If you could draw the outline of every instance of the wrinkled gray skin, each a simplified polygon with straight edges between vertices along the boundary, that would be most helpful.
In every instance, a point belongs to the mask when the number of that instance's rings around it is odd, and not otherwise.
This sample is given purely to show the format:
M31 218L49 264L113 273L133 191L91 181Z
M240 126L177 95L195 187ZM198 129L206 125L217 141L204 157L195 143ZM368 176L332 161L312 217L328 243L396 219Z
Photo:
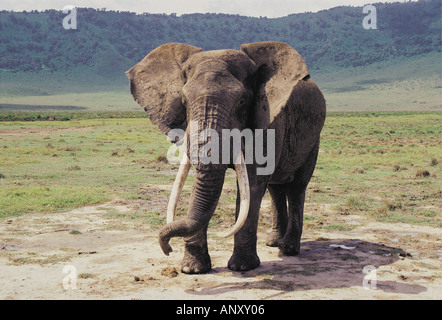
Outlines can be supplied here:
M286 256L299 254L302 228L305 191L314 170L318 152L321 130L325 120L326 107L324 98L316 84L310 77L304 61L293 48L281 42L264 42L242 45L240 50L225 50L205 51L185 44L171 43L160 46L150 53L127 73L130 80L130 88L135 100L145 109L153 123L158 125L164 133L176 128L189 129L187 125L192 120L198 121L199 130L210 128L217 130L221 134L221 129L275 129L275 170L273 174L261 176L256 174L257 164L247 164L251 202L247 219L243 227L234 235L234 251L227 265L231 270L244 271L256 268L261 264L256 249L259 210L264 193L268 189L272 200L273 226L266 245L278 247ZM159 234L160 243L164 251L171 237L184 237L185 252L181 267L183 273L206 273L212 268L207 246L207 227L217 205L223 185L226 169L233 165L215 164L204 165L200 163L195 165L196 173L186 218L168 224L162 228ZM239 200L237 200L236 215L239 210Z

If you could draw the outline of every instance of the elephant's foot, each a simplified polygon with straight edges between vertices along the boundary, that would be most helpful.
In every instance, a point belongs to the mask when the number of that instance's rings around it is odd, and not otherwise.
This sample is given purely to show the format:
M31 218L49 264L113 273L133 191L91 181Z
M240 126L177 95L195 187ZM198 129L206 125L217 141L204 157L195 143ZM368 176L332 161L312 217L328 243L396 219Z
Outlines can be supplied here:
M260 260L257 254L255 253L236 253L234 252L228 263L228 267L230 270L237 271L246 271L251 270L257 268L260 264Z
M292 240L282 239L281 241L280 239L278 246L280 250L284 255L291 256L298 255L300 251L300 241L296 241Z
M210 256L208 253L207 247L203 248L196 246L186 245L184 257L181 264L181 272L188 274L200 274L209 272L211 269L211 261Z
M281 233L277 230L272 230L268 237L267 236L266 244L267 246L272 247L278 247L279 245L279 243L282 238Z

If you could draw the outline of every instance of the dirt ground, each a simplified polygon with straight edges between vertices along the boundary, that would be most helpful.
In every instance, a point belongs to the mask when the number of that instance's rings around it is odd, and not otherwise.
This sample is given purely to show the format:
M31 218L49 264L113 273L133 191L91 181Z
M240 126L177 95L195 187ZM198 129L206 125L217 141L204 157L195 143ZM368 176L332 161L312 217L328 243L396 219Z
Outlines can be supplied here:
M116 218L115 213L127 214L133 210L132 204L115 201L103 205L81 208L69 212L50 214L29 214L0 221L0 299L184 299L188 300L207 299L442 299L441 259L442 253L440 229L428 227L403 224L386 224L368 221L362 216L341 217L346 223L356 225L351 231L305 229L300 254L294 257L281 256L278 249L265 246L266 232L260 231L257 250L261 260L260 268L247 272L232 272L226 266L233 247L233 238L225 240L217 235L223 231L209 228L209 247L213 268L210 273L202 275L186 275L179 271L183 250L182 239L172 239L171 244L175 251L168 257L163 255L157 241L158 227L135 220Z

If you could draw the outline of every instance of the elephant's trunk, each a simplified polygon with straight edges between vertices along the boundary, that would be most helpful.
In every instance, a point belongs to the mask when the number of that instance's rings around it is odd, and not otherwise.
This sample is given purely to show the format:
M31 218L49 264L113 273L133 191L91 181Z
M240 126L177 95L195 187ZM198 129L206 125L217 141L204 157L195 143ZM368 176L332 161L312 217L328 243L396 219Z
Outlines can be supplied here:
M185 181L190 168L190 162L189 157L185 154L181 163L171 194L167 211L167 225L161 229L159 236L159 242L164 253L168 255L172 250L169 244L170 237L189 237L206 227L216 208L222 189L225 174L228 164L203 164L200 162L195 166L196 172L195 178L192 190L191 199L186 217L179 221L173 221L178 200ZM247 218L250 202L250 190L246 167L242 151L233 158L238 181L240 198L240 210L235 224L231 230L225 234L226 237L233 235L240 230ZM222 130L215 125L216 121L206 121L203 122L205 127L214 128L219 134ZM219 142L223 141L220 137Z
M172 250L169 244L169 240L173 237L188 237L193 235L208 225L217 205L222 189L225 173L227 166L201 165L196 165L196 174L192 190L191 199L188 210L187 216L181 220L169 223L159 231L159 243L164 253L168 255Z

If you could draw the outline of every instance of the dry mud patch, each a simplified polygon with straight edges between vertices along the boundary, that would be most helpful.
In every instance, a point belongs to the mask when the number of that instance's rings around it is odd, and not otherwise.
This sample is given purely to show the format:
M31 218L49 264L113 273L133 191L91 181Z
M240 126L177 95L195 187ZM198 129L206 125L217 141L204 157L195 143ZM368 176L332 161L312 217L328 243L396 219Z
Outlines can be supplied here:
M366 221L359 216L358 226L349 232L305 228L300 255L293 257L280 256L278 249L265 246L266 232L260 231L257 250L262 263L258 269L247 272L232 272L226 266L233 247L233 239L223 239L218 236L221 230L209 229L209 246L213 268L210 273L202 275L186 275L178 272L183 252L182 239L172 239L173 253L168 257L163 255L157 243L157 227L134 220L118 218L108 214L109 210L127 214L133 211L133 203L118 201L98 206L86 207L67 212L51 214L29 214L0 221L0 299L223 299L442 299L440 229L406 224L388 224ZM366 280L364 285L364 269L368 266L376 271L376 283ZM73 269L75 273L76 283L71 281Z

